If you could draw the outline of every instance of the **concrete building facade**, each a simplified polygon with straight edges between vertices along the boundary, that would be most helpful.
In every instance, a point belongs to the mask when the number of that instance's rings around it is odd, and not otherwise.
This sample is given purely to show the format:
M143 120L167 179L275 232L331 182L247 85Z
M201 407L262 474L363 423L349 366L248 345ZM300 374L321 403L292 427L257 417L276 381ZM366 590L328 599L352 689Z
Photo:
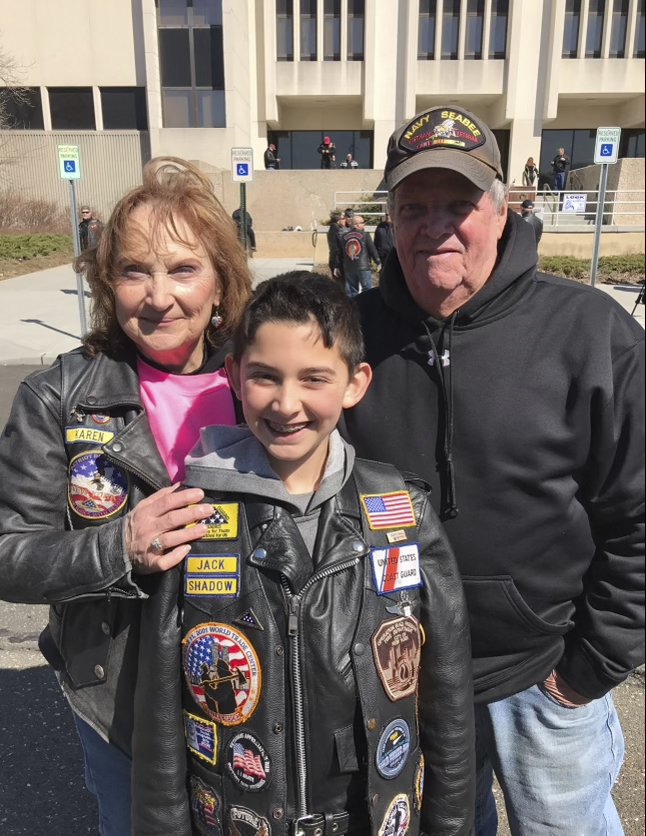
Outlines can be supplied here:
M18 162L12 177L19 179L21 143L32 142L29 160L38 158L33 147L56 142L59 135L96 136L108 155L113 142L116 163L123 158L123 143L128 141L134 162L149 155L169 154L201 162L216 169L230 170L231 147L252 147L257 169L269 140L277 143L282 169L319 168L318 145L326 134L336 142L338 161L351 152L362 168L383 168L387 139L395 127L422 109L440 103L464 106L489 123L499 139L508 182L519 184L525 162L531 155L545 171L559 146L564 146L575 167L591 164L596 127L617 125L623 129L620 157L644 157L645 0L110 0L109 4L84 0L0 0L0 52L15 62L14 78L8 83L26 88L21 102L0 88L0 97L11 122L3 133Z

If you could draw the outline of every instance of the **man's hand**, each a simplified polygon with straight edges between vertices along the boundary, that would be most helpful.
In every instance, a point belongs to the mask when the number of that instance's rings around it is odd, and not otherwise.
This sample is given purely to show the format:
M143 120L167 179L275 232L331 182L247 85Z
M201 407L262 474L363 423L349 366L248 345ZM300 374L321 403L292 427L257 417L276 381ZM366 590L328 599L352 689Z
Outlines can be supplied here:
M208 527L200 522L212 514L212 505L200 504L205 492L198 488L179 490L179 484L159 490L140 502L124 517L124 537L127 553L134 570L142 575L167 570L180 563L190 550L190 542L197 540L205 535Z
M546 692L558 703L563 707L573 709L584 706L590 702L589 698L583 696L571 688L563 679L555 669L542 684Z

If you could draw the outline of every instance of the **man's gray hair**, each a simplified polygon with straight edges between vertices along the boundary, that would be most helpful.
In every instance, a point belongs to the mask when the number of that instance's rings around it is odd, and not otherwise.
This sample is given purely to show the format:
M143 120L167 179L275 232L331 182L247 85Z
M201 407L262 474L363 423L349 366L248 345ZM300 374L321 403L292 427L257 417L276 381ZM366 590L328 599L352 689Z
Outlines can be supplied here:
M492 184L488 193L492 203L497 213L501 213L508 195L509 187L500 180L495 179ZM396 189L392 189L388 194L387 199L387 211L394 219L395 201L395 197Z

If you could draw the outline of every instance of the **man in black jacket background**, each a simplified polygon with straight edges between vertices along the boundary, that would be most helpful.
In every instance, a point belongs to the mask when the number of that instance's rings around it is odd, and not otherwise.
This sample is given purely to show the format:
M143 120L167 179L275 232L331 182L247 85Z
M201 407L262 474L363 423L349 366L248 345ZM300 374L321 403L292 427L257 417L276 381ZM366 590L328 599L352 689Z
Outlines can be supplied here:
M382 459L426 478L458 559L470 614L476 707L478 787L476 827L479 836L496 834L497 814L491 789L494 770L503 790L512 833L522 835L623 833L610 793L623 759L623 740L610 693L643 659L644 595L644 331L604 292L537 272L534 230L508 208L499 151L491 130L478 117L455 105L428 109L394 133L389 142L386 178L397 246L383 270L379 288L359 296L368 359L374 370L372 386L362 403L346 414L346 429L359 455Z

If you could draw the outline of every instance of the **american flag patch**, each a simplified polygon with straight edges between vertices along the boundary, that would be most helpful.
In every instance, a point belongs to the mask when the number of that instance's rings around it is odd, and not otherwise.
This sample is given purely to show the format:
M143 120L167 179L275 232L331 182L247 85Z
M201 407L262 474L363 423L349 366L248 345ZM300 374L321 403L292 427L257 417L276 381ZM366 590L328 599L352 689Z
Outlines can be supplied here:
M412 527L416 525L415 517L410 494L406 491L398 491L393 493L373 495L362 495L361 500L367 517L370 530L381 530L386 529Z

